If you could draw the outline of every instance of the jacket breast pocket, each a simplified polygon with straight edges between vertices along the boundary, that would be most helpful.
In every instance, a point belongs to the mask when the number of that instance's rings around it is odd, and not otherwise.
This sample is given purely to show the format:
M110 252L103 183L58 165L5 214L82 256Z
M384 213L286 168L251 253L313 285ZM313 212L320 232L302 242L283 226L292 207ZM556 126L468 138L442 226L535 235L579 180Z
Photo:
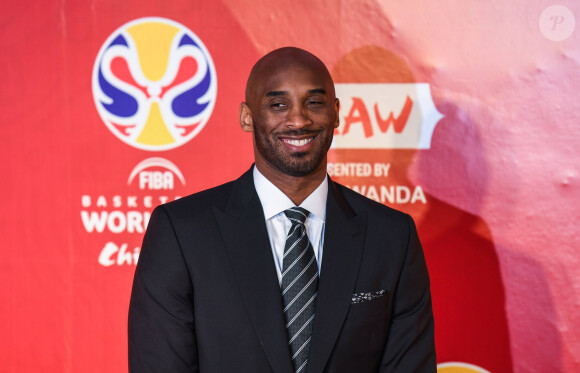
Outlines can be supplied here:
M367 356L378 360L371 365L379 364L381 353L385 346L388 334L391 315L392 303L391 293L387 291L379 297L367 300L351 303L341 333L341 341L346 348L340 353L360 360L360 356Z
M390 293L384 290L379 292L361 293L353 294L352 302L351 302L347 316L347 319L351 320L356 319L373 318L386 315L389 313L390 307Z

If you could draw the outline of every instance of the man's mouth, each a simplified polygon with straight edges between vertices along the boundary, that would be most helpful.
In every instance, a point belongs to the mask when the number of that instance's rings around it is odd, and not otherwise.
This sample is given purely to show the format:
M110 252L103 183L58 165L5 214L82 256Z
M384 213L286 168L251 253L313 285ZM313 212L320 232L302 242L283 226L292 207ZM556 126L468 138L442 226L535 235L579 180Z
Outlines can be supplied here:
M294 139L282 138L282 141L291 145L296 146L303 146L313 141L316 137L317 136L313 136L313 137L302 139Z

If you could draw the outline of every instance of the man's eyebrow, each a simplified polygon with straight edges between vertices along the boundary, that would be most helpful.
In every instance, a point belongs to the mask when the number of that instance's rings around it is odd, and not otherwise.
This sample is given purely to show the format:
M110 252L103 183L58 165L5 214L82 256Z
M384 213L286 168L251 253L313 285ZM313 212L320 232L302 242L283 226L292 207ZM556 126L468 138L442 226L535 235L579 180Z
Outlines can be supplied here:
M275 97L285 95L288 93L285 91L271 91L266 93L266 97Z
M327 95L327 93L325 89L321 88L315 88L317 89L312 89L307 92L310 94L320 94Z
M266 93L266 97L274 97L286 95L289 93L286 91L270 91ZM322 88L316 88L308 90L309 95L310 94L320 94L327 95L326 89Z

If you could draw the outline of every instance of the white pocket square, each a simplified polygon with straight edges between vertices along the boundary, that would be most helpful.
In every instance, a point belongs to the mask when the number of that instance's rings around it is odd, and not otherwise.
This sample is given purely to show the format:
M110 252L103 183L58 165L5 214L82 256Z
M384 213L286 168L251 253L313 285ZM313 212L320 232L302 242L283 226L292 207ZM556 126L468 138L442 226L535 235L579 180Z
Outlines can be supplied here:
M387 290L378 290L380 291L369 292L359 293L355 293L352 295L351 304L355 304L372 300L379 298L385 294Z

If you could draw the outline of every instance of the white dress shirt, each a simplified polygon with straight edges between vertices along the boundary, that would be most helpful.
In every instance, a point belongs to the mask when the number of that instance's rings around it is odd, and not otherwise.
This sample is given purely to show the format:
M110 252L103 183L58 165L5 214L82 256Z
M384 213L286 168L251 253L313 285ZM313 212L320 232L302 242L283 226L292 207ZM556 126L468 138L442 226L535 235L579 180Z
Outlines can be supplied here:
M283 257L286 239L288 233L291 227L291 222L284 213L285 210L296 206L286 195L258 171L257 167L254 166L253 171L254 182L256 190L263 208L268 233L276 270L280 284L283 264ZM321 267L323 248L326 206L328 190L328 179L326 176L323 181L302 203L300 207L304 208L311 213L305 222L306 230L317 261L319 275Z

